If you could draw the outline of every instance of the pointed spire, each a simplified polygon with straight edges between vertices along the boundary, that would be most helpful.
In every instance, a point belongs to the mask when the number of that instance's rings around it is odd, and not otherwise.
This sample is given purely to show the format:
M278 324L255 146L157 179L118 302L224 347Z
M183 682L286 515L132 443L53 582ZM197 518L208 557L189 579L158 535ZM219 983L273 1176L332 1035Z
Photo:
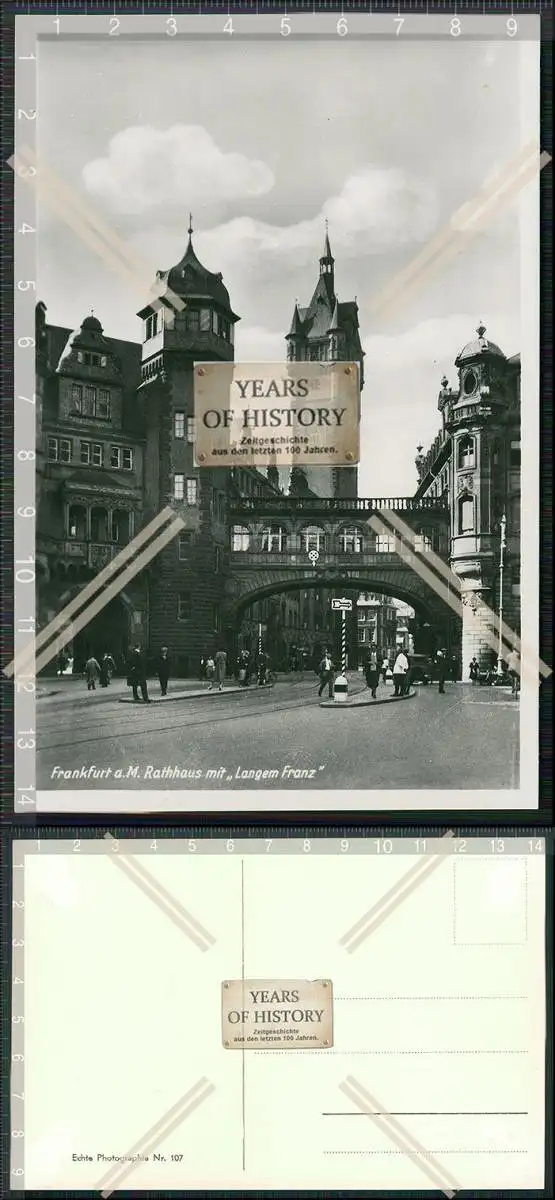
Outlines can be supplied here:
M325 222L325 235L324 252L320 259L321 266L328 263L328 271L334 262L329 237L328 219L326 217Z
M329 259L333 261L333 259L329 237L329 231L328 220L326 217L325 222L325 238L324 253L323 257Z
M302 332L302 323L297 302L295 304L293 316L288 336L295 336Z

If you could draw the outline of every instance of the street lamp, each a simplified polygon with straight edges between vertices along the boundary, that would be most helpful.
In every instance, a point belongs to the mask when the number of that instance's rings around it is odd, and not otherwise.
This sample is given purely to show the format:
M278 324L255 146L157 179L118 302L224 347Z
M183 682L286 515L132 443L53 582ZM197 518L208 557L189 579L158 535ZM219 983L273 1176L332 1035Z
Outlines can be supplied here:
M503 636L502 632L503 616L503 593L504 571L504 557L506 545L506 516L504 512L500 524L500 552L499 575L499 633L498 644L497 667L497 675L501 677L502 671L502 658Z

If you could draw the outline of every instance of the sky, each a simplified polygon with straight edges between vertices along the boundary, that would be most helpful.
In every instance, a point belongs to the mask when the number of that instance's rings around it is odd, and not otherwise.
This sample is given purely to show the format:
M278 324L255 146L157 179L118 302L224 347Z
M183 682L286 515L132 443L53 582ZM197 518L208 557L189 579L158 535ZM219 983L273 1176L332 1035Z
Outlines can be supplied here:
M153 274L178 262L186 246L190 210L193 216L195 250L207 269L222 272L236 314L236 361L282 361L295 300L307 306L317 280L327 218L335 261L336 291L341 301L357 298L365 362L358 494L376 497L411 495L416 486L415 453L419 441L427 448L440 427L437 399L443 374L456 385L455 357L483 319L489 336L510 356L520 350L519 219L516 201L461 244L449 260L409 290L400 288L394 307L380 310L379 294L529 140L522 128L520 49L516 42L409 41L259 42L182 42L164 41L40 42L38 67L38 154L79 206L84 205L124 242L142 267L132 281L110 265L41 197L38 210L37 298L46 304L48 321L75 328L92 309L110 336L140 341L142 325L135 313L144 306Z

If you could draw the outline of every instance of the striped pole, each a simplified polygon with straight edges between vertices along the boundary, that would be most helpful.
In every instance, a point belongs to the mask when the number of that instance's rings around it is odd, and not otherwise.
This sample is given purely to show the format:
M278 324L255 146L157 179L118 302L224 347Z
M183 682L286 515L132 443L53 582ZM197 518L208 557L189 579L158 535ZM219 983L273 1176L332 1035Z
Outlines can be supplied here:
M343 675L346 675L347 664L346 641L346 611L342 609L341 651L341 670Z

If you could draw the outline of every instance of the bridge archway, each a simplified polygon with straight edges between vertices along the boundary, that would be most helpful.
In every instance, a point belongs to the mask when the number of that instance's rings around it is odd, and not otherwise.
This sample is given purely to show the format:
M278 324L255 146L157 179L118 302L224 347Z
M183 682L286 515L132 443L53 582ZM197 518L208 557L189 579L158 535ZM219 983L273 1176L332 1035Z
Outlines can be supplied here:
M289 593L317 591L326 595L327 612L331 612L331 596L347 595L354 601L350 640L353 658L358 652L356 601L361 593L377 594L402 601L414 610L417 635L416 652L430 654L441 644L456 652L460 639L459 624L451 609L408 567L402 568L397 560L397 565L380 569L360 567L347 571L337 568L311 572L286 568L281 572L274 570L252 570L233 577L230 582L226 606L226 625L231 653L236 653L244 621L252 608L260 602L274 598L278 601ZM316 656L330 638L337 640L339 626L328 620L323 622L320 631L321 637L314 640ZM270 640L283 647L285 635L279 624L279 615L276 623L280 632Z

